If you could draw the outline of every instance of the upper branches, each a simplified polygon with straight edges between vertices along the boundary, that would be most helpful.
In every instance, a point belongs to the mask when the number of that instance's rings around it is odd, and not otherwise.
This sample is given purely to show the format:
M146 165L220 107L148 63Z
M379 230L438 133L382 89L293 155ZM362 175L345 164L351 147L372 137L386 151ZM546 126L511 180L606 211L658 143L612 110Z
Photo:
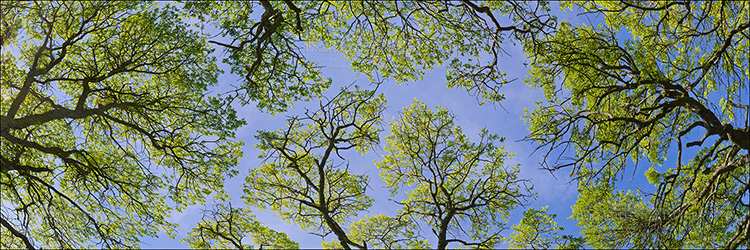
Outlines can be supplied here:
M224 48L229 55L225 61L232 65L232 72L246 76L244 82L236 88L239 97L246 101L257 101L259 107L272 112L284 111L292 101L319 96L331 83L320 76L319 67L306 58L300 45L333 47L350 59L353 68L373 79L381 77L390 78L400 82L421 79L425 72L448 62L447 86L463 88L476 97L480 103L498 102L504 98L498 89L508 82L497 59L504 53L502 47L506 41L547 32L555 26L555 19L547 14L547 3L504 2L440 1L374 1L344 2L312 1L244 2L189 2L185 5L192 15L212 23L220 29L219 35L227 41L214 40L210 41Z
M309 100L313 97L317 97L329 87L331 81L322 77L318 66L307 60L299 47L303 27L307 27L311 21L309 9L302 9L290 1L279 2L265 1L254 2L248 1L236 1L234 2L188 2L185 6L189 15L199 18L204 23L212 23L220 30L218 34L211 34L215 37L221 37L229 40L214 39L209 42L222 47L228 55L223 61L231 66L231 72L245 77L242 84L234 87L235 97L240 98L244 105L254 100L262 110L273 113L285 111L294 100Z
M507 168L504 163L508 153L494 145L495 141L502 139L483 130L478 143L471 142L453 122L453 116L439 106L436 112L430 111L423 103L416 102L411 106L404 109L399 118L391 124L392 135L388 136L385 150L389 152L382 161L377 163L388 186L395 192L409 186L408 199L398 203L404 207L400 215L413 220L426 222L437 237L437 249L445 249L450 242L457 242L467 246L473 246L491 248L500 241L499 232L503 230L505 217L514 206L524 203L529 194L524 180L517 178L517 168Z
M3 248L12 248L23 246L64 248L83 247L133 247L140 237L164 230L169 233L173 225L166 220L169 209L165 199L173 200L179 209L221 188L224 176L237 161L239 145L230 141L241 124L226 100L203 96L207 86L215 83L218 70L209 54L210 50L196 33L187 30L171 7L157 9L152 4L132 2L3 2L3 15L12 15L13 31L24 37L23 41L3 38L0 136L2 141L2 190ZM5 50L6 46L20 49L18 55ZM8 14L5 7L11 5L13 10Z
M293 117L289 119L288 127L272 132L261 131L257 137L261 143L257 146L264 152L261 156L267 162L251 172L246 181L246 199L249 203L258 204L262 207L269 206L285 219L290 219L305 228L326 234L333 232L343 248L367 248L367 243L350 239L342 225L344 220L371 206L372 199L364 195L368 185L368 177L352 173L348 169L348 163L337 163L337 158L344 160L342 152L353 148L364 154L375 144L379 142L378 134L381 126L381 114L385 107L385 100L382 95L375 95L375 91L356 90L352 91L343 89L341 93L321 105L317 112L307 112L301 117Z
M564 22L553 36L528 40L526 47L532 58L532 75L528 81L529 85L545 89L548 101L525 115L531 131L530 139L540 143L540 148L547 149L545 167L552 170L570 166L585 190L611 183L630 165L646 160L656 167L665 163L668 150L673 149L678 153L669 170L657 172L652 167L649 178L659 187L651 201L655 208L645 221L659 221L659 227L633 231L633 241L641 241L651 247L684 247L677 242L704 247L734 246L746 237L747 221L742 219L749 208L741 202L747 182L739 180L747 177L747 153L750 148L750 125L744 103L748 101L747 64L748 37L743 35L750 29L750 20L745 16L737 16L729 13L747 12L747 5L723 2L633 3L623 1L580 5L584 11L603 14L605 25L598 27L575 27ZM726 233L715 233L723 246L690 241L696 237L706 237L694 232L714 227L718 220L733 229ZM592 212L590 208L605 198L580 199L581 214ZM625 242L595 237L590 239L603 247L624 246ZM695 157L686 164L682 157L687 148L699 148ZM607 199L630 202L641 201L621 193ZM622 28L633 36L634 40L623 40L617 32ZM644 239L645 232L660 232L656 238ZM564 160L564 152L574 152L570 160ZM606 234L592 227L590 234ZM697 215L700 210L711 215ZM721 238L731 234L738 237Z
M279 249L295 249L299 248L298 243L291 241L285 233L275 231L257 221L248 208L234 208L230 205L218 204L213 209L204 211L204 215L202 219L196 227L192 229L185 241L192 247L206 249L211 248L224 249L228 248L239 249L254 249L252 245L247 244L248 238L254 243L258 245L258 249L263 249L264 246L268 248Z

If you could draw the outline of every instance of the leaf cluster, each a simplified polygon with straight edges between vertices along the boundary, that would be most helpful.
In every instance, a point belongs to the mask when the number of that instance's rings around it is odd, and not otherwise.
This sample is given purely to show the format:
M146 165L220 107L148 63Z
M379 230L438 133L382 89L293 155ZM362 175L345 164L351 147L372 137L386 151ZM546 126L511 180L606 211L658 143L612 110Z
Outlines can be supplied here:
M544 90L547 101L538 103L536 109L524 114L531 133L528 139L536 142L545 150L546 168L552 170L570 167L571 173L579 182L581 195L573 215L583 227L589 244L598 248L641 247L664 247L733 248L747 246L750 205L746 203L750 139L750 121L748 117L748 84L747 57L750 22L747 15L735 15L748 12L748 4L737 2L651 2L607 1L583 2L564 2L561 7L579 10L585 14L600 15L604 22L599 25L578 25L562 22L553 35L527 40L524 46L532 61L527 85ZM645 161L652 167L645 174L656 187L656 192L639 194L616 191L616 185L628 168L634 170ZM639 208L627 207L628 217L610 209L607 200L638 204ZM557 152L573 151L569 158ZM676 151L676 157L667 157ZM702 239L715 239L711 243Z
M183 24L173 7L157 8L155 4L140 2L62 2L40 1L28 2L4 1L2 7L12 25L3 24L1 101L0 110L1 136L0 179L3 205L0 209L2 248L20 248L135 247L143 236L155 236L160 230L172 236L175 225L167 220L170 211L203 201L212 192L222 199L223 178L235 174L231 168L236 165L241 143L233 141L234 132L242 123L224 98L204 98L207 87L216 83L217 67L203 38Z

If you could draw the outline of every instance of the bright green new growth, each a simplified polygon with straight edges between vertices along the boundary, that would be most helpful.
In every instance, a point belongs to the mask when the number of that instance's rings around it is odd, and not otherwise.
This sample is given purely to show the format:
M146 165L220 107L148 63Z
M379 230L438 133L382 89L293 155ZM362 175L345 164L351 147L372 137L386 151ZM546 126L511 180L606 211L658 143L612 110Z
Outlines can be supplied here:
M189 1L179 11L171 3L71 1L1 1L0 132L0 248L133 248L144 238L164 232L173 237L176 224L169 222L169 214L210 198L225 200L223 180L234 175L242 142L234 142L235 130L244 124L231 106L236 99L274 114L291 109L292 102L320 97L332 83L306 55L302 44L336 49L351 61L353 69L375 81L383 77L401 83L421 79L426 72L446 65L446 86L464 88L482 103L503 100L498 88L509 82L498 63L504 42L522 41L531 64L527 85L544 90L546 100L525 115L533 140L549 150L544 166L552 170L568 167L579 184L579 199L572 209L589 246L597 248L747 248L750 232L750 186L749 49L750 7L746 1L565 1L560 6L600 16L604 22L596 27L560 22L548 15L547 2L487 1L260 1ZM248 174L244 200L249 204L271 209L313 233L333 233L335 239L322 245L332 248L431 248L422 232L433 231L439 250L450 246L492 248L500 241L509 210L524 202L528 192L515 167L504 166L509 153L492 144L503 139L482 130L478 143L470 142L445 109L431 110L416 102L391 123L384 159L376 164L392 192L408 194L396 216L374 215L356 220L374 201L365 195L369 176L349 171L346 150L354 149L364 155L378 144L385 99L372 91L355 89L326 100L320 110L292 118L285 129L258 132L264 164ZM208 212L184 241L196 248L299 247L285 235L259 224L246 208L219 206ZM581 239L556 234L560 229L545 210L530 209L511 236L511 246L580 248ZM231 72L243 79L222 97L204 96L220 72L211 53L211 45L223 47ZM655 192L623 190L617 184L646 161L646 179L657 187ZM572 162L552 161L554 152L570 148ZM203 23L212 24L219 32L203 36ZM191 30L184 18L195 18L200 31Z
M190 248L197 249L255 249L256 247L247 243L245 239L249 238L254 244L258 245L257 249L267 248L276 249L299 249L299 244L289 239L285 233L275 231L261 224L251 213L250 208L235 208L222 204L217 204L213 210L209 211L204 211L204 217L195 228L191 229L191 231L183 241L187 243Z
M190 204L201 203L213 192L223 200L223 178L234 175L242 143L232 142L235 130L244 124L230 105L239 97L243 105L254 101L261 110L273 113L287 110L292 102L321 96L331 82L322 78L318 67L306 59L299 46L304 42L334 47L351 59L353 68L373 79L383 76L402 82L423 78L424 73L449 61L447 86L465 88L483 102L503 99L497 88L507 83L497 61L502 52L501 42L535 32L546 18L523 19L536 4L510 2L344 2L284 1L232 2L190 1L179 11L169 3L38 1L34 2L2 1L2 89L2 177L3 208L0 246L10 248L135 247L143 236L155 236L160 229L173 236L175 225L166 221L172 205L178 212ZM208 43L223 47L228 56L222 61L230 65L232 73L243 76L245 80L224 98L204 96L208 87L216 84L219 71ZM363 194L367 178L331 166L323 178L353 194ZM330 215L344 218L369 206L367 197L339 205L349 197L332 201ZM350 145L363 153L377 141L375 126L352 130ZM188 28L184 17L197 18L197 26L212 22L220 32L204 36ZM400 220L392 226L409 236L412 229ZM352 235L359 241L367 241L376 231ZM502 27L499 12L516 23ZM399 240L392 246L418 246L421 242L407 243ZM339 190L321 186L322 191L335 193Z
M453 122L454 117L441 107L434 113L418 102L404 110L399 118L390 123L392 135L386 137L388 155L375 164L381 169L383 178L394 193L403 190L409 195L408 199L397 203L403 207L396 217L381 215L367 217L344 227L345 221L368 209L373 201L364 194L369 182L365 176L351 173L334 159L343 159L340 151L353 148L363 154L379 141L378 136L384 102L382 95L376 97L373 91L356 90L351 92L345 89L314 112L306 112L304 116L290 118L288 127L274 132L260 131L258 137L266 163L252 171L246 179L246 202L264 208L270 207L284 219L297 223L304 229L323 235L333 232L335 240L321 243L325 248L430 248L429 242L416 230L418 224L425 223L437 236L438 249L445 249L450 242L490 249L503 239L499 234L504 228L510 210L529 196L525 181L517 178L518 167L505 167L504 162L509 155L504 149L496 147L493 143L504 140L482 129L479 143L472 143Z
M365 218L354 222L348 227L349 231L348 237L355 242L365 242L367 248L378 249L427 249L432 247L427 240L420 236L415 224L410 221L403 218L393 217L380 214L375 216ZM342 247L338 241L334 240L335 241L321 242L324 249L341 249Z
M571 167L571 175L579 181L579 197L572 216L578 220L589 246L597 248L747 248L750 232L750 206L747 202L750 158L750 120L748 110L749 79L748 62L750 19L748 1L648 2L610 1L563 2L561 6L601 16L605 22L597 26L578 25L562 22L554 34L525 42L525 49L532 62L527 85L545 90L546 101L524 115L532 135L528 138L548 149L547 168L551 170ZM617 192L617 184L645 161L650 169L645 171L647 179L656 186L656 192ZM552 151L574 149L571 161L553 161ZM614 209L612 204L630 204ZM666 158L674 152L676 157Z
M243 124L225 99L204 96L208 85L214 85L219 71L203 38L182 23L175 9L142 2L54 1L23 2L2 1L3 12L0 120L0 178L2 198L0 248L136 248L141 238L164 232L173 237L176 225L168 221L169 213L203 201L213 192L216 199L223 199L223 179L236 173L232 170L241 154L240 143L232 141L236 129Z
M348 169L348 164L341 154L344 150L354 149L363 154L368 152L373 145L379 142L379 134L382 121L380 115L386 106L383 95L375 95L375 91L361 90L357 87L354 91L344 90L326 103L321 103L319 111L313 112L306 112L303 117L293 117L289 119L288 127L272 132L260 131L257 137L260 142L257 146L264 152L259 156L267 162L257 168L252 170L246 179L245 201L261 208L269 208L278 213L282 218L296 223L304 229L325 235L331 231L337 236L340 243L347 249L350 245L360 247L363 243L346 237L346 233L340 224L370 207L373 200L365 195L369 178L365 175L352 173Z
M209 23L220 30L219 39L211 40L212 44L223 47L229 56L223 61L231 66L231 72L244 77L243 83L235 89L243 102L256 101L259 107L270 112L282 112L287 110L293 101L319 97L330 85L330 80L321 78L320 67L306 57L304 46L321 46L341 52L350 60L354 71L367 75L371 81L381 81L380 77L403 83L423 78L425 72L447 64L446 85L465 89L482 103L502 101L504 97L498 90L509 81L500 67L499 59L504 52L501 43L534 34L545 28L553 19L546 15L533 15L534 11L548 8L546 2L514 2L496 1L492 2L400 1L261 1L190 1L186 3L187 16L197 18L199 27L205 30L204 23ZM513 25L501 26L502 18L512 19Z
M530 189L525 186L525 180L517 179L518 167L509 167L504 164L506 158L510 156L502 147L497 147L493 144L504 140L483 128L478 143L470 142L459 126L454 125L454 117L445 109L438 107L436 111L429 110L423 103L416 102L401 112L398 118L390 123L392 134L386 137L385 155L382 161L376 162L377 167L381 169L381 175L393 193L405 190L409 198L397 203L403 207L398 216L420 223L426 223L437 238L437 249L444 249L453 242L466 246L485 248L492 248L503 239L499 234L504 228L509 211L517 205L523 203Z
M293 101L302 100L308 101L315 97L319 97L323 91L327 90L331 83L330 79L324 79L318 66L306 59L304 54L298 47L300 31L296 28L297 22L309 22L308 17L295 21L296 12L289 10L282 1L260 1L260 5L253 1L190 1L185 3L185 16L198 19L197 25L204 31L206 22L219 29L218 37L225 37L232 41L211 40L211 44L223 47L228 56L221 61L231 66L231 73L242 76L244 80L240 86L236 86L233 96L239 98L244 105L254 101L259 109L273 113L287 111Z
M559 226L554 220L557 215L547 213L548 207L544 206L539 210L532 208L524 212L524 216L520 223L512 226L513 232L510 236L510 248L529 249L580 249L583 247L584 239L579 237L574 237L570 235L558 235L558 231L562 231L565 229Z

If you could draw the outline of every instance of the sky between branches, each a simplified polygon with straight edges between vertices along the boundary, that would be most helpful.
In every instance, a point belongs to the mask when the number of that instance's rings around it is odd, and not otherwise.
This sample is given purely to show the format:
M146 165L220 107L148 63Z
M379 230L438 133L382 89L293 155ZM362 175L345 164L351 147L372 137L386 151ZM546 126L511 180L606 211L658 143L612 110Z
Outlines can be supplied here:
M529 134L521 117L525 109L533 109L535 101L541 101L544 97L542 91L533 89L524 84L528 68L523 64L527 61L520 44L506 44L503 48L507 54L502 55L500 68L506 71L509 79L517 79L501 89L507 98L498 105L488 104L479 106L476 99L461 89L451 89L445 86L445 66L439 67L425 74L424 79L399 85L388 79L378 90L387 100L387 109L382 118L387 122L416 99L433 109L439 104L456 115L456 123L472 141L477 141L480 130L484 128L506 139L502 145L514 156L505 163L509 165L520 164L520 178L529 179L534 186L534 192L538 194L537 199L528 206L514 209L508 222L508 227L519 222L525 209L549 206L549 213L557 214L557 223L566 229L561 233L579 236L579 230L574 220L568 218L571 214L571 207L577 199L576 185L564 171L553 173L540 169L541 153L534 153L535 144L519 141ZM244 141L243 156L237 169L240 174L226 181L226 191L230 195L232 206L244 207L242 200L244 179L249 170L261 165L262 161L257 158L260 151L253 146L258 142L254 137L258 130L275 130L285 127L287 117L304 113L305 109L316 110L319 99L314 99L309 102L299 101L287 112L274 115L261 112L252 104L243 106L235 104L239 115L248 122L237 131L237 140ZM357 85L366 89L375 87L365 76L352 71L350 61L337 51L318 45L302 45L301 50L308 59L323 66L323 76L331 78L333 83L323 96L334 96L344 86ZM359 216L380 214L395 215L397 206L389 199L398 200L406 196L390 197L373 161L381 159L383 145L378 145L374 151L361 157L356 151L342 154L350 163L350 170L356 174L367 173L370 177L370 190L366 193L375 200L368 213ZM179 240L200 221L202 209L209 209L216 201L207 201L204 206L192 206L181 213L173 212L172 221L178 223L177 238L171 239L162 234L158 238L144 239L140 246L144 248L164 248L187 247ZM296 224L284 222L271 210L262 211L252 208L258 220L275 230L287 233L292 240L299 242L301 248L320 248L321 237L302 231ZM226 72L219 77L219 87L212 90L212 94L227 92L228 87L241 83L242 77L230 74L228 65L219 63L219 67ZM561 11L554 1L551 5L554 14L559 18L574 23L597 24L602 20L590 19L578 16L573 11ZM642 175L633 175L633 184L622 187L645 187L649 185ZM214 52L216 58L223 58L221 47ZM390 134L385 126L380 139ZM501 234L506 237L513 231L507 229ZM497 247L507 248L508 244L504 242ZM324 240L329 240L334 236L329 236ZM425 231L424 235L431 235Z

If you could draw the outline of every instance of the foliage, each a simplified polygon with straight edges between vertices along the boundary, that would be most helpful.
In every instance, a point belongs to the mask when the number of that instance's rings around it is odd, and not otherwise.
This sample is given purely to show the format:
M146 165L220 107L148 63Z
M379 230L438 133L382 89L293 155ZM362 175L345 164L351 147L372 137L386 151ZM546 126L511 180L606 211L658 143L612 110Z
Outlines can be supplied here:
M448 61L448 86L465 88L483 102L503 99L497 88L507 82L497 63L503 41L533 34L551 20L546 16L529 15L536 9L546 9L546 2L401 2L228 1L187 1L180 12L169 3L125 2L3 1L0 31L2 49L2 182L2 248L134 247L142 236L154 236L160 230L172 235L175 225L166 220L172 208L180 211L190 204L201 203L214 191L219 200L227 198L223 192L223 177L235 175L241 144L233 141L234 131L244 124L230 105L238 98L245 104L255 101L261 110L275 113L287 110L294 101L319 97L331 83L322 77L318 66L307 60L299 47L304 43L333 47L352 59L352 66L372 79L382 76L402 82L421 78L426 70L431 70ZM317 172L324 174L309 177L319 183L295 183L290 179L277 180L288 190L317 188L317 203L309 203L301 217L287 211L285 217L310 229L335 232L343 247L371 242L370 246L395 247L426 246L423 240L403 240L417 235L411 221L379 215L351 224L351 241L337 224L370 206L371 200L362 194L367 187L367 176L354 174L334 164L332 154L352 148L364 153L378 141L380 117L385 100L367 91L344 92L321 107L321 112L290 122L289 131L262 132L259 136L267 163L250 176L293 174L286 164L296 165L297 175ZM213 237L237 234L232 230L208 232L203 224L227 225L221 219L242 214L239 224L255 225L248 210L219 207L206 213L207 217L186 240L197 246L232 244ZM223 98L204 96L208 87L216 84L219 71L208 44L224 47L232 73L245 76L243 83ZM304 195L291 198L282 192L258 193L260 185L276 185L259 178L248 178L247 201L258 201L272 196L280 199L264 203L281 212L284 198L300 201ZM219 32L201 36L181 20L186 17L193 18L202 31ZM309 121L312 127L333 129L328 132L304 131L301 121ZM326 148L317 157L297 155L299 148L307 153ZM280 134L298 145L278 144ZM499 18L511 18L515 25L501 26ZM398 232L398 238L384 235L389 229ZM203 27L204 23L214 24L215 30Z
M367 248L380 249L427 249L431 247L427 240L420 236L415 224L410 221L403 218L387 216L380 214L375 216L369 217L353 222L349 227L349 232L348 237L355 242L364 242L363 246ZM324 249L342 249L342 245L336 240L327 242L321 242Z
M547 9L547 2L501 1L488 2L454 1L270 1L187 1L186 6L190 16L199 19L198 25L206 31L205 22L219 29L218 39L211 42L224 48L229 55L225 62L231 65L233 73L245 76L244 82L236 88L239 97L246 101L257 101L259 106L272 112L287 111L291 101L300 99L305 100L318 96L330 86L330 81L321 78L319 67L305 57L303 46L321 46L341 52L349 59L354 70L368 76L372 82L386 77L401 83L422 78L425 72L441 66L447 62L447 86L463 88L476 97L480 103L504 100L498 88L508 83L498 61L504 52L501 45L508 40L516 41L517 37L532 36L554 21L547 15L535 15L535 11ZM504 26L499 23L508 18L515 24Z
M730 248L747 247L750 224L749 184L750 142L748 63L750 19L747 14L750 6L745 1L652 2L598 1L594 2L564 2L561 6L602 17L605 23L595 26L561 23L553 35L526 40L525 50L532 60L528 85L545 90L547 100L524 115L532 134L528 137L548 150L546 156L550 171L571 166L571 173L580 183L580 196L573 213L587 238L587 245L597 248L645 247L650 248ZM618 191L617 182L628 167L634 171L644 160L652 167L645 174L656 187L656 192L640 194ZM553 159L554 154L574 151L573 157ZM612 208L614 203L627 205ZM676 158L667 159L675 151Z
M454 124L454 116L445 109L438 106L436 111L430 110L422 103L415 100L414 104L402 111L398 118L390 123L392 134L386 137L385 155L382 161L375 163L381 170L381 175L393 193L403 190L407 190L408 198L397 203L403 207L399 215L413 220L426 222L437 238L437 249L445 249L449 243L455 242L467 246L486 248L493 248L501 239L500 232L504 229L509 211L518 204L522 204L527 196L530 189L525 188L525 180L517 179L518 167L504 166L505 159L510 156L502 147L498 147L493 144L505 140L483 129L479 135L480 139L478 143L470 142L468 137L464 135L460 127Z
M258 2L250 1L190 1L185 3L185 16L197 18L202 31L206 23L210 23L220 31L212 36L226 37L233 39L229 43L213 40L209 41L224 48L229 55L222 61L230 65L232 73L245 77L241 86L236 86L237 97L246 104L253 100L260 109L273 113L286 111L294 100L308 100L319 95L330 86L330 80L322 78L319 67L306 59L296 44L300 41L296 37L300 31L296 27L308 18L294 20L296 15L300 15L298 8L294 11L285 8L295 6L290 2L271 2L263 0ZM260 15L256 14L260 8Z
M255 103L260 110L276 114L293 108L292 102L318 99L331 83L308 56L304 46L320 46L343 53L355 71L374 81L388 78L400 83L421 79L427 71L446 66L446 86L465 89L481 103L504 100L500 87L510 82L499 66L504 44L522 42L531 64L527 85L544 90L546 100L524 115L531 132L528 138L546 150L544 167L552 171L568 168L579 185L579 198L572 210L588 245L597 248L743 248L750 242L750 88L749 84L750 7L746 1L565 1L560 6L603 19L601 25L559 23L549 12L547 1L187 1L176 8L170 3L132 2L2 1L0 33L0 150L0 248L135 248L142 237L155 236L159 231L175 236L169 214L209 198L224 201L223 178L234 175L242 144L234 141L235 131L244 124L230 105ZM501 241L509 211L530 197L526 181L518 178L518 166L504 165L510 154L496 145L504 139L483 129L474 143L454 123L454 115L439 106L435 111L416 101L391 122L383 159L375 163L393 195L406 194L398 214L358 216L370 208L374 200L366 195L370 176L349 170L350 148L364 155L379 145L385 97L357 87L320 102L320 109L290 118L285 128L257 133L263 164L249 172L244 191L246 204L271 209L310 232L337 237L323 246L333 248L430 248L422 229L432 230L439 250L450 246L491 248ZM184 240L193 247L240 248L267 247L298 248L287 236L260 224L247 209L217 204ZM512 247L551 248L580 248L584 240L559 233L555 217L544 208L528 210L510 238ZM241 83L220 96L205 96L209 87L216 85L219 72L210 44L223 48L231 73L242 76ZM628 190L620 186L626 172L636 172L639 166L655 189Z
M540 209L531 208L524 212L524 216L519 224L512 226L513 232L510 236L510 248L529 249L581 249L585 240L580 237L574 237L570 235L558 235L558 231L562 231L565 229L559 226L554 220L557 215L547 213L548 207L543 207Z
M233 208L231 205L217 204L212 211L204 211L204 217L195 228L193 228L184 241L188 243L189 247L196 249L253 249L253 246L242 242L247 236L262 249L263 247L275 249L299 249L299 244L290 240L286 234L275 231L261 224L251 213L250 208ZM209 215L208 219L205 215Z
M318 111L289 119L288 127L277 131L258 131L259 146L266 163L250 172L246 179L245 202L264 208L270 207L284 219L299 224L302 228L323 236L333 233L337 239L322 243L325 248L430 248L429 244L416 230L420 222L426 222L438 238L438 249L445 249L449 243L456 242L469 246L491 248L502 239L499 234L503 228L509 211L528 196L525 181L517 178L518 168L504 167L504 161L510 154L492 144L503 139L482 130L480 143L471 143L458 126L453 125L453 116L440 107L435 114L419 102L404 110L400 118L391 123L391 135L386 138L388 145L384 148L389 154L376 164L382 171L382 176L394 193L408 186L408 199L397 204L404 206L397 217L378 215L359 220L346 227L344 222L371 207L372 199L364 194L369 182L366 176L352 173L335 159L345 160L342 154L344 150L354 149L363 154L379 141L380 118L385 102L382 95L376 96L374 91L344 90L340 94L321 105Z
M375 91L361 90L357 87L354 91L343 90L336 96L321 104L317 112L305 112L303 117L293 117L288 120L288 127L275 131L259 131L257 147L263 152L260 156L266 162L258 168L252 169L246 179L245 202L263 208L270 208L280 215L282 219L292 221L298 224L304 229L316 232L323 236L332 232L336 236L343 248L357 247L362 248L365 243L353 241L346 233L341 225L343 221L370 207L373 200L365 195L365 191L368 186L368 175L354 174L348 170L348 164L341 153L349 149L354 149L363 154L369 151L373 145L379 142L380 125L382 121L380 114L384 110L385 100L382 94L375 96Z
M172 7L160 7L146 2L62 1L2 1L2 54L0 103L0 191L3 197L0 212L0 248L135 248L142 236L155 236L160 231L172 235L175 225L167 220L170 212L201 201L214 191L217 199L223 199L223 178L234 174L241 143L231 142L235 130L243 124L225 99L204 96L208 86L216 83L218 69L203 38L186 27Z

